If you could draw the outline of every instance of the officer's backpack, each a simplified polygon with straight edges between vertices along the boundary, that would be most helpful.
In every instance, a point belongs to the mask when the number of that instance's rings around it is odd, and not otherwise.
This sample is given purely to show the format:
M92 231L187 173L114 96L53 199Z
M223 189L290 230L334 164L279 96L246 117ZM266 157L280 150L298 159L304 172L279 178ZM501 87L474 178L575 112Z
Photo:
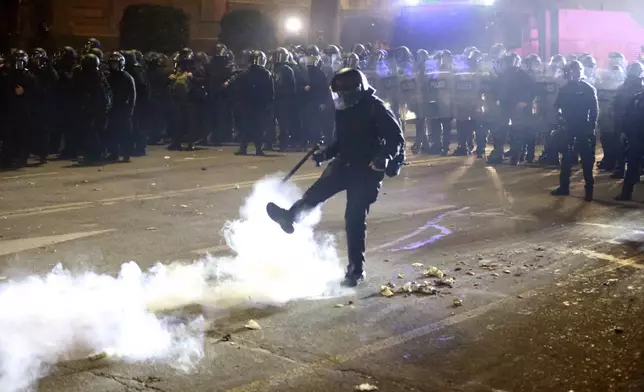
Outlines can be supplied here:
M170 94L172 98L179 99L183 99L187 98L190 93L191 85L191 74L186 72L182 73L176 74L176 78L172 82L170 86Z

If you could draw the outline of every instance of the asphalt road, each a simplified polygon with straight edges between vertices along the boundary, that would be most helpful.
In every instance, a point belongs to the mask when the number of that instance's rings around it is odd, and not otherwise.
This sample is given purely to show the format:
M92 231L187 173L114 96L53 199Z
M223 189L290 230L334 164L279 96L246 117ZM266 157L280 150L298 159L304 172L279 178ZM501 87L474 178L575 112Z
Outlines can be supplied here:
M354 293L340 298L295 301L279 308L233 309L223 314L205 310L208 321L206 356L192 373L184 374L162 364L127 364L116 360L76 361L59 364L38 384L38 391L204 391L350 391L364 382L385 391L644 391L643 324L644 253L641 203L612 203L620 184L600 173L594 203L584 203L581 172L574 172L572 196L559 199L548 194L557 184L558 170L528 166L489 166L473 157L437 157L415 156L399 178L387 180L369 218L368 280ZM301 154L277 154L267 158L233 156L231 147L172 153L153 147L148 156L129 163L97 167L70 167L69 162L52 162L43 167L0 173L0 276L5 280L46 273L59 261L72 270L116 274L122 262L135 260L144 268L156 262L191 261L208 252L216 256L229 253L220 231L226 221L236 218L254 183L265 175L290 169ZM438 267L455 280L453 287L441 287L439 295L380 296L381 285L424 279L415 263ZM339 251L344 250L343 194L326 203L319 231L337 234ZM309 185L321 170L307 164L294 179L301 188ZM245 330L244 325L251 318L263 326L261 330ZM640 188L633 199L644 201L644 193Z

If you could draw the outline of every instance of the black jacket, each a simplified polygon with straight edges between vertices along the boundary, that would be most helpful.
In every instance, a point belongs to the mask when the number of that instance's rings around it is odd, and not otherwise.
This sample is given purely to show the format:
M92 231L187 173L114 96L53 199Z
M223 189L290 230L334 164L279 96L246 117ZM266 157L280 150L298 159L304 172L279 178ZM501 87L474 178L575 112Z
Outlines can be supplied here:
M273 72L274 85L275 91L275 101L290 101L295 98L296 90L296 81L294 72L290 65L282 63L277 63Z
M126 115L131 116L136 105L137 97L136 83L133 77L126 71L120 72L112 72L108 77L108 81L113 93L113 104L111 113L121 115Z
M335 121L336 129L336 140L325 150L326 158L335 158L346 164L354 166L368 166L372 161L383 169L387 160L393 159L405 145L405 139L401 128L394 115L379 98L374 95L375 90L370 89L364 98L354 106L346 109L336 111Z
M598 99L596 89L587 82L583 80L579 82L569 82L560 88L558 95L555 102L555 110L561 109L563 119L570 125L577 126L588 126L588 130L594 130L597 124L598 110Z
M246 106L262 108L266 107L272 103L274 99L274 89L273 80L269 71L263 67L252 65L242 73L236 81L238 85L238 89L241 103Z
M517 103L524 102L528 104L527 110L531 110L533 101L538 94L538 87L535 80L526 72L520 69L511 69L500 74L497 80L498 94L499 104L502 111L507 115L511 115L516 113Z

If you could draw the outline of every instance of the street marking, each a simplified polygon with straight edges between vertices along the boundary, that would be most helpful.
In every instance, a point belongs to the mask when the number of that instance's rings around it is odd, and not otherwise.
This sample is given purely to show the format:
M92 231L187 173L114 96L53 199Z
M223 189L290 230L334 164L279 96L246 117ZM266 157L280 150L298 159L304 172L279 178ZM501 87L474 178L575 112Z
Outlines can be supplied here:
M514 199L508 191L504 187L501 179L497 171L494 167L490 166L485 166L486 170L494 185L497 191L498 196L501 201L506 201L510 204L514 204Z
M280 386L287 382L291 382L304 376L309 376L319 371L332 371L340 364L352 361L359 358L368 357L378 352L398 346L413 340L483 315L491 311L516 300L516 296L507 297L453 316L432 323L425 326L414 329L402 334L383 339L367 345L345 354L333 357L333 360L325 359L309 364L305 364L284 373L257 380L245 385L226 390L225 392L243 392L266 391L270 388ZM643 260L641 254L638 260L637 256L627 259L622 259L608 255L591 251L580 251L582 255L590 254L610 259L612 263L607 266L592 270L585 274L571 276L568 284L599 275L626 266L633 266L637 262ZM547 285L525 292L519 295L525 298L535 296Z
M618 257L612 255L589 250L583 249L579 249L577 250L573 250L572 253L578 255L583 255L589 258L598 259L610 262L612 266L617 265L617 268L622 267L630 267L642 270L644 266L637 263L644 261L644 259L641 254L627 259L622 259Z
M46 172L44 173L35 173L25 174L13 176L6 176L0 177L0 180L9 180L13 179L30 178L36 177L47 176L57 174L60 172Z
M93 236L115 231L115 228L106 230L83 232L59 235L28 238L12 240L0 241L0 256L22 252L28 250L46 246L50 246L55 244L74 240L91 236Z
M444 183L448 186L453 186L465 173L468 170L472 167L475 160L473 156L467 158L465 163L447 176Z

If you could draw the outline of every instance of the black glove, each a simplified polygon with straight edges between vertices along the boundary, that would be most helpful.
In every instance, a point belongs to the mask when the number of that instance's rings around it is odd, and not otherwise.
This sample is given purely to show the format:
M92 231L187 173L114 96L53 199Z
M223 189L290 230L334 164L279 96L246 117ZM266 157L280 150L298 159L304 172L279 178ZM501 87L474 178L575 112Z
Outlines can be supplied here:
M385 171L389 163L389 159L385 158L376 158L371 162L370 166L373 170L380 171Z
M317 166L319 166L324 162L328 160L328 158L325 150L319 150L312 154L311 159L315 162Z

